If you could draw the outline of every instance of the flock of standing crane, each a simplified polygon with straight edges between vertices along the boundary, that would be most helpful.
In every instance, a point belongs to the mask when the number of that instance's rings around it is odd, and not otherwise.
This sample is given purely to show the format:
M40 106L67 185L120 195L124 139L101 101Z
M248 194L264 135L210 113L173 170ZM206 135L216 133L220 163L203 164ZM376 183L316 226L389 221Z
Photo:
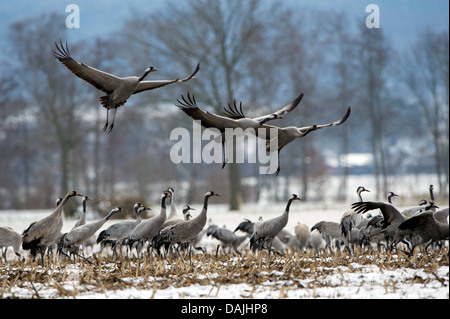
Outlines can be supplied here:
M357 190L359 201L352 204L350 209L344 212L340 222L328 221L320 221L310 228L299 222L295 227L295 235L291 235L285 228L288 223L291 203L301 199L295 194L291 195L282 214L274 218L255 222L245 219L232 231L214 224L207 225L208 200L212 197L221 196L213 191L206 192L201 212L194 219L189 211L195 210L187 204L183 208L183 218L179 217L174 202L174 189L170 187L162 193L160 201L160 212L146 220L142 220L141 213L151 209L139 203L134 204L136 219L117 222L100 231L103 225L113 216L122 212L122 208L116 206L105 217L90 223L85 222L87 196L70 190L63 199L59 198L55 210L45 218L33 223L20 235L8 227L0 227L0 247L12 247L16 255L23 258L20 252L20 244L23 250L29 251L34 261L39 251L43 266L46 250L48 254L56 248L59 256L77 256L89 262L85 255L87 247L99 244L101 248L98 253L102 253L106 246L111 246L112 258L119 258L125 249L127 256L135 250L139 261L145 250L149 256L155 253L161 255L176 254L183 259L179 250L188 251L190 263L193 248L207 252L203 247L198 246L200 240L205 234L220 241L223 249L227 247L240 255L239 247L245 245L253 251L264 250L282 256L285 248L293 248L303 252L308 247L316 251L340 249L341 244L351 255L356 247L371 249L375 247L391 251L399 249L398 244L403 243L409 249L408 256L412 255L416 247L423 246L425 253L430 246L440 248L445 240L449 240L449 208L438 209L434 201L432 184L429 189L431 201L421 200L419 206L411 207L400 212L392 203L392 197L399 196L390 191L387 202L363 201L361 193L370 191L360 185ZM62 234L63 218L63 208L71 197L83 197L83 211L79 219L69 232ZM378 209L382 213L371 216L362 214ZM171 212L166 213L169 199ZM239 230L245 235L236 235ZM3 253L6 261L6 249Z
M365 246L376 242L379 246L384 244L388 250L396 249L400 242L405 243L409 249L409 255L413 254L415 248L421 245L427 246L449 239L448 208L437 210L431 186L430 191L431 201L421 201L422 206L401 212L390 202L395 193L389 193L388 203L363 201L360 193L368 190L361 186L356 190L360 200L352 204L350 209L344 213L340 222L322 221L310 228L300 222L295 228L295 237L286 233L285 228L288 222L291 203L301 199L295 194L291 195L282 214L275 218L253 222L245 220L233 231L214 225L206 227L209 198L221 195L211 191L206 192L202 209L194 219L189 212L194 209L187 205L183 207L183 218L178 217L174 204L174 190L170 187L161 194L159 214L143 221L140 214L149 209L140 203L134 205L136 220L115 223L96 234L111 217L122 212L122 207L115 207L105 217L90 223L85 222L86 203L90 198L75 191L69 191L63 198L59 198L55 210L44 219L34 222L20 235L8 227L0 227L0 248L13 247L15 254L21 258L20 247L30 253L34 260L39 252L43 266L46 251L56 248L60 255L70 256L75 255L90 261L79 253L81 249L99 243L102 248L110 245L113 257L121 255L123 248L127 247L127 253L135 249L139 260L145 247L164 254L175 253L182 259L180 249L187 249L191 261L192 248L206 250L196 245L203 234L219 239L224 247L229 247L240 255L239 246L249 238L250 250L265 250L282 256L282 242L302 250L309 245L314 248L323 242L329 250L333 245L332 241L342 243L350 253L352 245ZM264 134L267 152L278 152L289 143L321 128L342 125L350 115L350 107L340 120L327 124L302 127L282 127L267 125L268 121L276 120L295 109L302 99L304 94L298 95L293 101L272 113L253 118L245 117L241 104L228 104L228 109L224 108L224 116L203 111L197 105L194 96L188 93L186 97L182 95L177 106L192 119L199 120L204 128L217 128L221 133L223 150L225 141L225 128L257 129L254 134L274 129L278 132L275 139L269 133ZM73 59L67 46L60 41L52 55L77 76L105 93L100 99L101 104L108 111L103 131L112 132L117 109L134 94L172 84L185 82L195 77L199 69L199 63L191 75L181 79L150 81L143 80L151 73L157 71L154 67L147 68L142 76L119 77L86 65ZM64 205L73 197L83 197L83 212L77 224L67 233L62 233ZM362 215L378 208L382 213L369 218ZM171 200L171 212L166 214L167 200ZM113 110L112 124L109 124L109 110ZM236 235L237 231L245 232L243 236ZM226 164L224 151L222 169ZM278 160L277 176L280 170L280 165ZM313 231L321 235L313 237Z

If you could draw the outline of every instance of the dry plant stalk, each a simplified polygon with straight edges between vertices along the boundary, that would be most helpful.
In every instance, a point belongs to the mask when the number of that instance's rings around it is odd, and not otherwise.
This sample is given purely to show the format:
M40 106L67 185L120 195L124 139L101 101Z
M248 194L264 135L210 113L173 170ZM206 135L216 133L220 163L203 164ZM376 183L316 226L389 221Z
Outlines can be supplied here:
M317 289L325 285L320 279L339 272L358 272L357 268L353 267L352 263L375 265L382 271L395 270L407 267L415 269L423 269L431 274L444 285L444 280L437 275L437 268L449 265L448 247L439 251L431 251L429 255L415 254L411 259L402 253L397 254L374 251L361 251L353 256L346 253L325 253L318 255L311 252L302 253L294 251L288 251L282 256L260 252L243 251L241 257L233 253L207 254L197 253L192 255L192 266L187 258L181 259L177 256L142 255L140 260L136 257L121 257L116 260L108 256L97 256L92 265L82 260L77 261L50 259L44 268L36 261L0 263L0 297L14 297L11 293L12 287L27 287L30 291L29 298L42 298L42 287L53 288L57 291L55 298L76 298L77 294L94 291L100 293L110 290L122 289L133 286L153 291L153 297L157 291L171 286L176 287L188 286L193 284L206 285L214 284L216 297L221 286L232 284L246 283L252 285L253 289L247 297L251 297L260 284L276 279L292 282L300 288L305 288L295 282L299 280L312 280L311 285L313 297L317 294ZM79 277L79 284L72 290L64 289L64 284L72 275ZM285 298L291 287L284 284L280 287L279 298ZM386 292L396 289L396 282L384 282ZM408 278L409 282L421 280L417 278ZM212 289L209 294L215 294Z

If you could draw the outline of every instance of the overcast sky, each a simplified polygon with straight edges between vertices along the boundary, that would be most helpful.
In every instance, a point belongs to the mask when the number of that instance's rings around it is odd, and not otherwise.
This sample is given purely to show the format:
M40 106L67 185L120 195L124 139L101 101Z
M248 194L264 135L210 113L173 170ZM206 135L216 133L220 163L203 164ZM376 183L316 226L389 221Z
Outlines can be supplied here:
M0 42L4 41L10 23L23 20L43 13L58 12L64 15L70 15L65 12L67 4L76 4L80 9L80 29L70 29L68 33L69 40L87 39L121 29L125 20L130 18L137 12L143 12L155 10L164 5L164 0L134 0L130 1L116 0L77 0L67 1L45 0L34 1L26 0L0 0ZM306 7L311 8L330 9L347 12L354 24L360 19L363 24L368 14L365 10L367 5L372 3L378 5L380 12L380 20L384 33L394 46L402 50L410 46L416 36L417 32L428 26L438 30L448 29L449 21L449 2L442 0L372 0L368 1L356 0L275 0L289 2L300 10ZM65 20L57 23L65 24Z

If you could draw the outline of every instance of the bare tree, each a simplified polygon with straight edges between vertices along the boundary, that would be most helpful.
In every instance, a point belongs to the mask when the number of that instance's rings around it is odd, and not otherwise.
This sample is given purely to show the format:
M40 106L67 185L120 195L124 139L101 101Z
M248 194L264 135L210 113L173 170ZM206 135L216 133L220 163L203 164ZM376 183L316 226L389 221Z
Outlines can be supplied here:
M289 115L288 124L297 126L308 125L320 114L325 114L329 112L323 105L320 90L323 84L320 80L326 73L327 53L330 49L331 31L322 27L327 25L331 15L327 12L319 10L305 10L300 12L293 12L285 17L278 25L279 31L277 35L278 43L278 53L276 57L276 62L280 67L279 72L283 72L283 80L280 84L280 88L288 89L291 95L303 92L305 95L298 110ZM295 176L295 172L301 172L302 191L300 196L303 200L308 198L309 183L313 178L313 171L321 171L315 169L313 163L319 163L318 157L320 153L314 150L314 140L318 138L320 134L313 136L309 136L289 149L283 158L288 162L286 166L290 166L291 170L286 176ZM283 197L288 196L284 193Z
M377 29L361 28L359 39L359 64L358 62L359 71L360 95L359 100L361 104L366 107L366 118L370 124L372 152L374 161L374 174L376 185L376 196L380 198L384 197L387 192L387 177L386 148L383 142L384 134L386 127L387 117L384 115L387 73L388 53L390 49L387 44L381 28Z
M348 18L345 13L337 13L332 21L334 30L333 45L336 59L332 62L334 75L332 85L334 85L336 94L333 101L339 101L342 107L353 105L354 97L357 90L356 82L357 74L357 56L354 49L357 43L352 35L348 31L350 28L350 23ZM349 121L336 133L341 135L338 152L339 156L339 166L342 171L340 173L342 177L338 193L338 200L346 201L347 191L347 183L349 175L349 166L347 160L350 149L350 137L353 121Z
M419 35L416 43L410 52L406 56L403 68L403 80L415 99L421 115L424 120L424 124L430 134L434 150L434 156L435 168L438 180L439 190L442 194L448 188L449 182L449 170L448 166L449 160L448 154L449 150L449 61L449 36L448 31L438 32L427 29Z
M42 134L43 138L48 140L49 149L43 148L47 153L55 149L58 155L59 167L59 193L62 194L74 187L74 177L71 173L71 160L73 152L82 140L78 130L82 101L78 96L76 85L71 77L65 77L62 69L48 53L55 40L60 38L65 29L60 29L60 24L55 23L58 19L63 22L65 17L55 14L42 15L35 18L13 24L11 28L10 37L13 49L20 62L15 72L22 75L18 85L27 104L28 110L32 110ZM52 154L47 154L50 160ZM44 161L48 166L49 161ZM53 197L50 202L55 202ZM55 196L53 191L51 197Z
M263 2L255 0L243 1L236 0L226 1L200 0L190 0L181 4L177 1L171 1L167 3L168 9L152 14L149 19L148 14L143 17L135 17L127 26L125 32L130 39L141 45L142 52L151 52L156 56L163 56L166 63L159 63L170 69L180 65L188 71L197 61L201 61L201 70L195 82L195 93L197 98L207 104L213 106L216 112L221 111L222 107L239 96L241 100L245 98L243 85L248 78L248 63L260 42L264 41L278 17L276 8L267 6ZM239 165L230 163L226 168L229 173L230 196L229 197L230 209L235 210L239 208L241 193L240 181L241 177ZM263 67L269 70L270 65Z

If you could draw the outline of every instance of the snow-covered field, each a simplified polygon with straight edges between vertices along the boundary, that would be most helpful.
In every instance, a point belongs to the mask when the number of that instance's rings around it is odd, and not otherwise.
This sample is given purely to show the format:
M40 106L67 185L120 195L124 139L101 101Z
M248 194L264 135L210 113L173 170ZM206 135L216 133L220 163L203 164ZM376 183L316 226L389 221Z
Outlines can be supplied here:
M234 253L215 260L215 251L218 241L205 236L199 244L207 248L207 255L193 259L193 268L172 265L173 260L161 260L153 261L153 266L143 266L141 274L135 258L128 262L128 268L137 274L121 278L122 286L109 289L100 288L86 280L87 263L79 264L56 263L49 269L43 269L40 265L32 264L28 261L24 264L20 264L10 248L8 255L8 263L0 263L3 276L0 276L0 298L40 298L117 299L139 298L144 299L176 299L193 298L230 299L253 298L259 299L296 298L382 299L449 299L449 273L448 252L430 257L424 256L416 256L409 260L403 255L393 255L389 258L383 255L352 257L322 255L318 256L311 252L304 254L287 254L283 257L271 256L268 262L263 255L259 260L250 252L245 252L241 257ZM211 222L232 230L245 218L255 221L261 216L266 219L279 215L284 211L285 203L261 205L247 205L238 212L229 212L224 205L208 205L208 216ZM301 222L311 227L317 222L322 220L339 221L344 211L348 209L347 204L332 207L322 205L294 202L291 207L287 230L293 234L296 223ZM20 233L31 223L48 215L49 211L0 211L0 225L10 227ZM45 281L25 282L11 286L7 285L17 273L17 267L23 267L23 271L51 278ZM66 219L63 228L63 232L70 230L75 221ZM102 270L117 268L117 263L102 263ZM204 273L201 269L206 269L215 263L219 270ZM180 267L177 275L166 274L175 267ZM113 220L107 222L101 229L119 221ZM199 212L202 206L197 204L195 213ZM240 249L248 248L247 240ZM226 279L228 268L230 281ZM54 281L64 279L55 285ZM153 272L157 268L163 272ZM145 269L153 270L145 274Z

